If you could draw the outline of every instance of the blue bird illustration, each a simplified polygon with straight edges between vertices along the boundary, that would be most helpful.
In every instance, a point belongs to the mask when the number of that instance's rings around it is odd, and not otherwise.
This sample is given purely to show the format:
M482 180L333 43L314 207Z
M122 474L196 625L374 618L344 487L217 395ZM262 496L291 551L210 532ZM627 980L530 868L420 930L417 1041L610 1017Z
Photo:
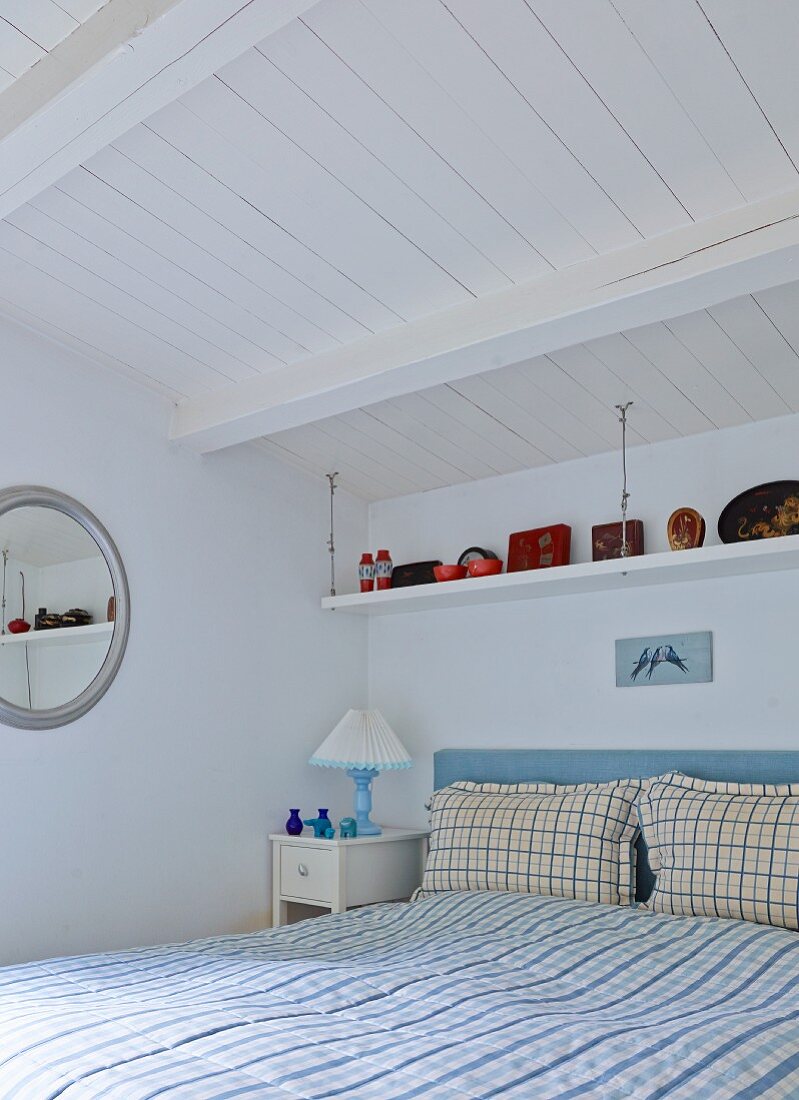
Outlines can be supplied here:
M665 646L658 646L654 651L650 661L649 670L647 674L647 679L651 680L653 674L658 664L662 663L667 659Z
M666 653L665 660L680 668L683 672L687 674L688 670L687 666L670 644L666 648Z
M631 680L635 681L638 675L645 669L651 658L651 652L649 647L645 647L639 658L636 666L629 676Z

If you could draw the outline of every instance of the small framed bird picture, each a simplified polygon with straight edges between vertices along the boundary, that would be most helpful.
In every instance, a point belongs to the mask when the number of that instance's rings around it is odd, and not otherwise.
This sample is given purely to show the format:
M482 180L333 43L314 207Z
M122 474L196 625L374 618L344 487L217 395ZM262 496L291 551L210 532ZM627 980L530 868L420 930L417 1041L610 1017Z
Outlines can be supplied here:
M713 677L712 654L712 634L707 631L678 635L655 635L616 641L616 687L655 686L712 682Z

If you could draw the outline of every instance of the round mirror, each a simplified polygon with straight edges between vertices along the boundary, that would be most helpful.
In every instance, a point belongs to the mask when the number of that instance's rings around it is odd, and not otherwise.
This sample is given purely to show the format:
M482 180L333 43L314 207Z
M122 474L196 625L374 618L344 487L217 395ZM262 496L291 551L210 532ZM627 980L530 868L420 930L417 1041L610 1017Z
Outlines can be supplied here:
M44 729L66 724L83 715L101 698L115 676L125 650L129 625L129 596L126 576L119 553L104 526L77 501L56 491L39 487L19 487L0 491L0 545L2 580L0 647L0 722L20 728Z

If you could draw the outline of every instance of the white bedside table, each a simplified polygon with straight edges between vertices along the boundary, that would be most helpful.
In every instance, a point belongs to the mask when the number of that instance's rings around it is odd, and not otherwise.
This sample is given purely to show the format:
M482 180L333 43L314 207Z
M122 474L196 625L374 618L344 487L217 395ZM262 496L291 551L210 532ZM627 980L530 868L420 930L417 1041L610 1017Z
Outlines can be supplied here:
M273 897L272 923L275 928L287 922L287 902L300 902L330 909L331 913L342 913L349 907L408 898L421 881L427 849L428 830L384 828L381 836L328 840L315 837L311 834L294 837L283 834L270 834L273 847Z

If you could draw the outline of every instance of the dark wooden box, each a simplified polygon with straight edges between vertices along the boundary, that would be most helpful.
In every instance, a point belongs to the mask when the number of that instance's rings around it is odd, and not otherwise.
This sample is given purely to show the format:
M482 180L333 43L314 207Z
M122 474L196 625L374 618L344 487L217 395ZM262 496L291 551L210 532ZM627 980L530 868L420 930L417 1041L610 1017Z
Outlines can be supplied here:
M392 572L391 588L398 588L423 584L436 583L436 578L433 571L434 567L443 564L438 560L411 563L395 566Z
M622 523L620 522L592 526L592 560L597 561L621 558L622 534ZM627 540L629 547L629 556L638 556L644 554L644 533L643 522L639 520L627 520Z
M562 523L549 526L511 534L509 541L507 565L508 573L570 564L571 527Z

